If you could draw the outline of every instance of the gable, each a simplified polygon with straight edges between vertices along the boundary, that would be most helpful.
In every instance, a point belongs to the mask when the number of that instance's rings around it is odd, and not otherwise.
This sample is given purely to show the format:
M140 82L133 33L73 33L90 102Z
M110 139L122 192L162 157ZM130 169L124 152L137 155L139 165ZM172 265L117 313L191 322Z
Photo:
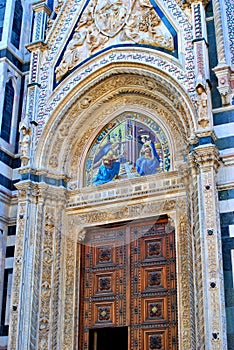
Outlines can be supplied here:
M121 47L147 47L155 50L159 50L173 56L178 57L178 52L177 35L176 31L167 18L164 13L155 2L147 0L127 1L120 0L106 1L96 0L98 1L90 1L84 5L75 26L66 43L55 65L55 84L59 83L79 66L103 52Z

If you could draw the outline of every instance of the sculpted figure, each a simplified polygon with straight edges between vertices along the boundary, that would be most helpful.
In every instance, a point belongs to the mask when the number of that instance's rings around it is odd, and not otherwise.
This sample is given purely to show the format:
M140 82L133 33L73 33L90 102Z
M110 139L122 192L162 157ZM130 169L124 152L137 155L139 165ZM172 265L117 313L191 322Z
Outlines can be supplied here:
M87 43L89 46L90 51L92 52L96 49L102 46L108 41L108 37L105 36L101 34L97 27L96 27L94 23L89 29L87 35Z
M80 18L78 26L75 31L73 36L66 48L62 58L55 70L56 76L56 80L59 81L80 62L90 56L94 52L105 47L106 44L118 43L118 41L162 47L168 50L174 50L174 41L170 32L157 13L149 0L128 1L120 0L95 0L89 4Z
M87 33L87 31L85 27L76 30L71 41L69 43L67 47L62 60L60 64L56 69L56 79L59 80L70 70L77 64L80 58L79 55L79 50L80 46L84 43Z
M20 147L21 157L22 164L23 166L27 166L30 159L30 153L31 135L31 131L29 127L24 123L23 122L20 126L20 139L19 143Z
M139 0L139 3L141 7L145 7L152 8L153 7L149 0Z
M130 40L136 43L138 43L140 39L139 30L139 18L134 16L134 17L127 22L121 35L120 39L123 41Z
M200 84L196 87L197 95L198 95L197 102L198 121L198 124L203 128L205 128L209 126L209 121L207 103L207 94L204 86Z
M122 41L130 40L136 43L141 44L157 46L165 48L169 50L173 50L174 46L173 39L168 30L166 29L151 3L147 0L140 0L139 5L134 14L132 14L124 27L120 37Z
M111 37L115 35L121 28L125 22L126 17L127 13L127 8L123 0L114 0L110 1L106 0L104 1L99 1L95 9L94 14L96 26L100 29L100 31Z

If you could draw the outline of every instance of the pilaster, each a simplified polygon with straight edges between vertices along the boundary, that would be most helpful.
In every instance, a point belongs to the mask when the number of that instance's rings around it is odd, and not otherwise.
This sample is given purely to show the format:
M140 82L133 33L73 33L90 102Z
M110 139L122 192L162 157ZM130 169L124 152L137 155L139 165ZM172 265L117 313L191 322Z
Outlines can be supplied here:
M39 96L40 88L40 80L39 76L41 63L41 54L46 46L44 42L45 32L46 28L47 18L51 11L50 10L45 3L45 1L40 1L33 5L34 17L34 21L32 37L32 42L25 47L31 52L30 63L29 80L27 90L27 96L25 116L23 119L24 122L30 130L31 139L28 147L30 147L30 156L28 160L22 159L24 166L30 165L30 158L32 161L36 133L37 119L37 108Z
M189 220L189 202L185 199L177 200L176 221L175 219L176 225L177 247L177 255L178 263L177 272L178 304L178 309L184 312L178 313L179 319L179 349L195 349L196 344L195 335L194 299L193 270L192 262L193 258L192 245L193 240L191 236L191 223Z
M13 285L11 306L10 313L9 338L8 349L12 350L21 349L30 349L30 338L29 336L31 307L32 303L32 283L33 265L35 230L37 187L35 184L27 181L17 184L18 191L18 201L17 226L17 236L15 250L15 257L13 277Z
M19 201L15 266L14 269L14 287L12 299L10 327L9 349L15 350L38 349L52 349L58 342L59 337L58 330L60 322L60 301L61 270L62 231L63 213L65 202L65 194L66 190L62 187L50 186L44 182L36 183L29 180L18 183L17 187L19 191Z
M208 83L209 79L209 67L208 50L207 35L205 15L205 7L208 3L205 1L193 1L191 4L193 23L193 42L195 58L196 70L196 85L197 99L196 103L198 118L197 122L198 126L198 129L204 129L208 128L212 126L212 117L211 96L210 87Z
M221 5L223 3L219 0L213 0L213 4L214 20L216 35L217 49L218 61L218 65L213 69L218 79L218 89L220 93L222 100L222 106L230 105L231 101L231 88L234 83L233 78L230 66L230 54L228 36L227 26L224 25L227 21L225 10L225 6L224 2L222 7Z
M199 249L195 249L195 254L196 270L201 269L200 274L196 272L196 286L197 308L201 303L203 306L203 313L204 321L199 324L204 323L204 343L199 343L199 348L222 350L227 349L226 332L226 327L225 314L223 276L222 257L221 238L218 208L218 201L216 183L216 174L219 164L219 154L214 144L208 144L196 147L193 153L194 161L194 167L197 167L197 180L199 216L199 237L196 238L195 244L198 244ZM198 327L197 331L200 336Z
M78 340L75 344L75 339L78 339L78 328L75 327L78 326L78 321L79 295L79 291L80 285L78 284L80 279L80 258L81 245L78 243L82 243L82 234L79 238L79 233L81 229L74 221L72 225L69 221L67 221L65 237L64 238L64 255L63 259L64 273L64 281L63 288L64 292L63 297L64 297L63 308L63 319L61 320L62 338L62 349L78 349Z

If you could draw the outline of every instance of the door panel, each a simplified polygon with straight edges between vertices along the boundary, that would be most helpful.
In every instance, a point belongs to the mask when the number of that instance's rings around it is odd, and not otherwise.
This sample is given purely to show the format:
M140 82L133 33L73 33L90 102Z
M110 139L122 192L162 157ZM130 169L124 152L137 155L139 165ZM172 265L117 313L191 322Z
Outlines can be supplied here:
M152 220L144 223L136 222L117 227L104 227L92 229L88 232L85 243L82 248L81 277L80 330L79 349L89 349L89 333L94 329L116 327L129 327L128 349L147 350L155 349L166 350L177 350L177 312L176 289L176 270L174 232L168 230L167 218L156 221Z

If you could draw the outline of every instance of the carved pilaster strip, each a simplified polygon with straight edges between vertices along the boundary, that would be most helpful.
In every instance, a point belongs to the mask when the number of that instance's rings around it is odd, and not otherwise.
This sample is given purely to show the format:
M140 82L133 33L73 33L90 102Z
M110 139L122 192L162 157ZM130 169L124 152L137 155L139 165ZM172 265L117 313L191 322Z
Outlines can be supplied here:
M17 349L35 349L34 344L30 344L30 333L32 325L35 320L31 318L32 306L32 299L31 286L33 282L33 263L35 248L34 244L35 236L36 214L36 203L38 192L37 185L30 182L16 184L19 190L19 202L16 249L13 287L11 311L10 329L9 344L8 348L16 350Z
M222 17L221 13L220 0L213 0L214 23L215 24L216 34L217 48L217 52L219 65L227 65L226 57L225 52L225 45L224 32L222 22Z
M209 145L210 146L197 147L194 153L195 160L199 167L199 209L200 235L201 247L200 251L202 263L202 279L197 290L197 295L199 302L199 290L203 289L204 311L205 309L204 320L204 328L206 336L204 346L208 349L213 349L222 350L227 349L226 332L226 325L224 313L225 308L224 299L223 272L222 261L221 238L218 210L218 200L216 184L216 173L219 163L219 157L218 152L215 146Z
M40 306L39 327L39 336L38 349L41 350L49 349L49 334L51 318L50 319L51 307L51 298L52 276L53 254L53 242L55 233L54 220L54 213L51 209L47 209L46 211L44 232L43 237L42 267L41 290Z
M24 232L25 223L26 203L22 203L23 198L26 194L26 191L22 190L24 191L19 191L19 200L20 202L18 207L17 222L17 233L16 231L17 238L15 248L15 261L13 273L13 284L12 294L10 323L9 330L9 336L8 349L13 350L17 349L18 331L18 309L20 297L20 285L22 265L23 252Z
M199 193L198 184L197 169L196 165L191 157L190 161L191 171L190 195L191 201L191 210L193 233L192 231L194 242L193 246L194 262L194 271L195 293L195 324L196 336L196 348L200 349L204 348L205 341L204 322L204 294L202 286L203 284L202 258L201 249L200 226L199 223Z
M74 315L75 299L74 301L75 288L76 266L76 252L77 246L76 239L69 235L66 235L66 244L65 248L66 252L65 257L65 289L64 312L64 318L62 326L63 328L63 340L62 349L67 350L73 349L74 329L74 324L75 320Z
M62 281L62 273L61 275L62 267L61 255L62 253L62 236L65 230L64 221L64 193L60 192L60 200L56 208L56 223L54 239L53 245L54 245L53 251L54 253L53 276L52 293L52 301L51 318L51 322L52 326L50 330L51 332L51 344L50 349L57 349L60 342L60 334L59 330L61 319L61 309L60 300Z
M193 260L192 244L191 233L191 228L189 220L188 209L188 204L185 199L180 199L177 203L177 226L178 248L177 258L178 260L178 294L179 296L178 301L179 305L180 303L178 317L179 317L179 347L182 349L195 349L195 339L194 335L195 331L194 312L193 268L192 262Z
M44 220L44 205L46 196L46 192L47 186L40 186L38 193L37 217L36 228L35 249L34 262L33 283L32 288L33 292L32 303L32 320L30 338L30 347L37 349L38 332L37 331L39 315L40 288L41 272L42 248L42 236Z

